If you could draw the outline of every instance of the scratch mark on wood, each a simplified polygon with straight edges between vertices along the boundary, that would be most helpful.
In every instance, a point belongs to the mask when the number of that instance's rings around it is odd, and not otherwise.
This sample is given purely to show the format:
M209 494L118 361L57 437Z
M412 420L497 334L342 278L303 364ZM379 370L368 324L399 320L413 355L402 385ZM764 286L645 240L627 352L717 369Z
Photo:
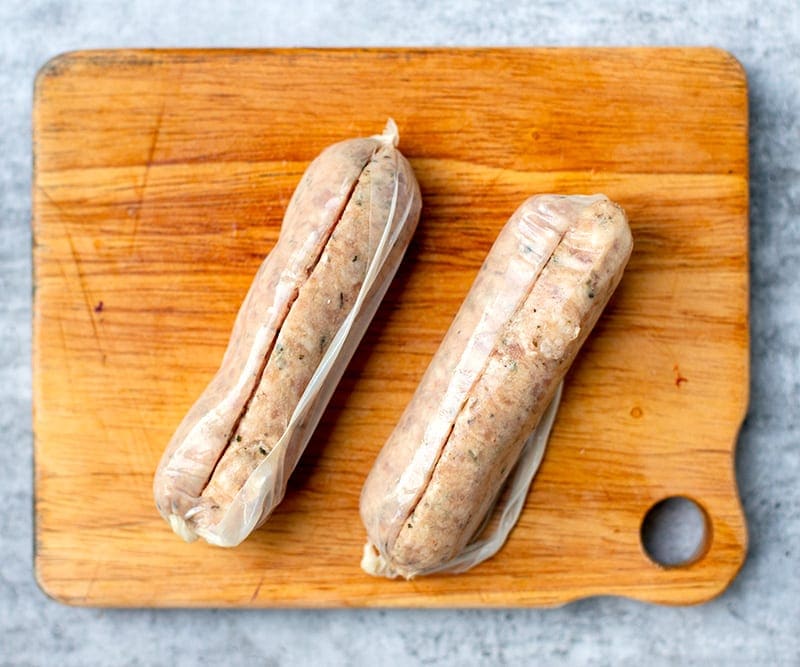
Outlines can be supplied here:
M166 99L164 99L159 109L151 136L144 168L144 173L137 194L137 202L135 206L135 213L131 238L131 253L135 250L140 223L141 211L152 165L160 135L162 125L166 106Z
M95 564L93 572L90 578L85 592L82 598L82 603L86 604L90 600L91 591L94 585L97 580L101 564L100 561L95 561Z
M256 600L262 586L265 578L265 574L262 574L256 587L248 603L248 604L252 604Z
M57 219L61 224L71 252L77 275L79 284L88 315L92 328L98 351L102 357L103 351L99 333L95 319L94 301L90 295L80 257L78 253L66 219L70 216L57 201L49 194L45 188L37 185L37 189L57 211L61 214Z

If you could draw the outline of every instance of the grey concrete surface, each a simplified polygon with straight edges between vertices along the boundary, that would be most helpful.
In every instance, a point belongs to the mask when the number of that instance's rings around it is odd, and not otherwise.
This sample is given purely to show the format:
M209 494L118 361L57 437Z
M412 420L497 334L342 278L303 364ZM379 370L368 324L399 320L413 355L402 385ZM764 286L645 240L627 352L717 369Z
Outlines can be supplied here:
M717 2L669 0L651 4L606 0L528 3L460 1L430 2L253 2L130 0L126 2L1 0L0 19L0 434L0 665L98 665L471 664L667 665L671 664L800 665L800 334L800 4L795 0ZM139 46L455 45L715 45L733 51L749 75L751 112L752 374L750 412L739 441L737 472L751 534L749 557L739 577L720 598L696 608L665 608L614 598L589 599L554 610L465 611L417 611L339 610L331 611L109 610L68 608L51 601L37 588L32 571L31 374L29 364L31 297L30 179L31 171L30 115L32 80L38 67L58 52L77 48Z

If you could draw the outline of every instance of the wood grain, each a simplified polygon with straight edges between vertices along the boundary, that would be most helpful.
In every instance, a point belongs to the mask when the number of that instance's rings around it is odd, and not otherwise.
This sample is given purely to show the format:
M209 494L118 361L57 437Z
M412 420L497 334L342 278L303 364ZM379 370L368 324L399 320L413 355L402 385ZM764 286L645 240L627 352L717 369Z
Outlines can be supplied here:
M737 573L745 555L746 529L734 482L733 453L748 398L747 108L745 75L731 55L712 49L348 49L239 51L104 51L66 54L44 65L37 79L34 112L34 387L36 575L46 593L69 604L126 606L485 606L552 605L595 594L621 595L663 603L697 603L720 593ZM605 193L626 207L634 230L635 252L616 297L572 369L550 446L518 526L500 554L466 574L399 582L370 578L358 569L364 534L357 512L358 495L368 469L412 393L502 224L524 198L536 192ZM217 368L241 299L276 236L284 208L307 162L334 140L379 132L389 115L399 123L402 149L415 167L425 199L420 227L404 263L293 479L284 502L266 526L233 551L180 542L156 512L151 495L152 472L173 430ZM705 553L690 565L665 569L649 561L640 543L640 524L653 503L676 493L695 499L708 515L710 529Z

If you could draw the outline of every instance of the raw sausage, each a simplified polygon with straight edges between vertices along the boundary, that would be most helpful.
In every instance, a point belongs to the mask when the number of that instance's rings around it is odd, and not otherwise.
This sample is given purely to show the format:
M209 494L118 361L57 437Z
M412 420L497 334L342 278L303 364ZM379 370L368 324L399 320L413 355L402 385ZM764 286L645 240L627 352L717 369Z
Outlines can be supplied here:
M539 421L553 395L617 285L632 250L632 236L623 210L604 196L569 196L543 195L527 199L503 228L411 401L377 459L362 490L360 512L369 537L363 566L371 573L407 577L441 570L464 549L481 525L520 454L524 442Z
M282 498L286 482L309 439L336 384L390 282L416 226L421 206L419 188L409 163L396 148L399 135L392 120L383 135L340 142L326 149L309 165L286 210L278 242L262 264L241 307L220 370L178 428L162 458L153 483L157 507L176 532L189 541L201 537L214 545L235 546L263 521Z

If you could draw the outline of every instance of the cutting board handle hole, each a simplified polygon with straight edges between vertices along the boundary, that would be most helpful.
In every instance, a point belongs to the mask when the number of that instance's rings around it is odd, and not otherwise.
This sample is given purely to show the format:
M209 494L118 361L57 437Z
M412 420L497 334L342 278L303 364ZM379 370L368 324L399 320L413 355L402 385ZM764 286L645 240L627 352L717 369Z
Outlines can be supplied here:
M659 501L648 510L643 519L640 530L641 544L648 557L657 565L664 568L671 568L688 566L702 559L707 552L711 541L711 523L705 510L695 501L685 496L676 495L665 498Z

